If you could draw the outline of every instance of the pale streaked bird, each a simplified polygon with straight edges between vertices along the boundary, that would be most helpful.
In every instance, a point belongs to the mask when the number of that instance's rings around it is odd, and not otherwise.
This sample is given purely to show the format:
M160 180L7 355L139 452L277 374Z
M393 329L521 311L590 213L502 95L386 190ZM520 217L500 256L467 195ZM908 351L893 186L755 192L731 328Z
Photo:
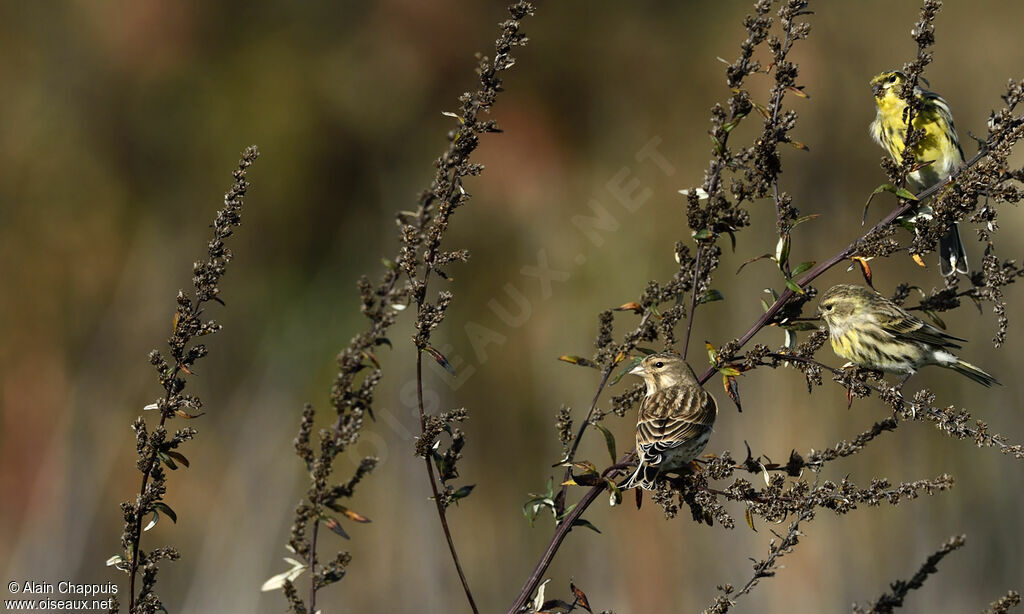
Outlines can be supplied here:
M981 369L959 358L949 350L962 348L958 343L966 340L952 336L921 320L888 299L865 287L853 285L836 285L825 292L820 299L818 311L828 326L832 348L837 355L860 367L905 375L903 382L923 366L936 365L951 369L985 386L998 383L995 378Z
M655 488L655 481L659 474L684 469L702 452L708 441L717 415L717 406L713 397L702 388L690 366L678 355L671 353L660 353L645 357L630 373L641 377L645 380L647 394L640 407L636 432L636 449L639 461L636 471L621 487L628 488L639 486L649 490Z
M924 136L910 151L917 164L924 165L907 176L908 183L916 193L949 178L953 171L963 163L964 158L949 105L941 96L917 86L914 90L914 96L922 102L922 108L914 115L913 128L924 130ZM899 164L902 158L907 130L908 104L898 95L907 77L897 70L879 74L870 81L877 111L876 116L869 129L875 141ZM956 272L968 274L967 255L959 234L958 226L954 223L939 242L940 270L945 277ZM931 209L924 205L916 212L920 217L931 216Z

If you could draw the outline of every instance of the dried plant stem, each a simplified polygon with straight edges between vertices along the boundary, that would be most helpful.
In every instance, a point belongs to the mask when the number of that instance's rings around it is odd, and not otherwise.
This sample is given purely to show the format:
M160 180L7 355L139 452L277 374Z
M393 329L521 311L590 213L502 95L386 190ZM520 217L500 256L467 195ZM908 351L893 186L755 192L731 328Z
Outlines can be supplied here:
M691 298L688 315L686 332L683 350L683 359L687 359L689 345L693 323L695 316L695 312L699 282L701 260L704 249L703 242L699 244L695 258L694 270L691 294Z
M133 540L129 575L129 602L128 613L132 614L135 610L135 604L136 594L135 590L141 540L143 513L136 513L134 531L135 539ZM157 449L154 449L149 458L142 476L141 484L138 501L142 502L154 466L157 461ZM171 376L172 380L181 371L180 364L176 364ZM158 428L163 428L167 419L167 415L162 413ZM171 397L171 391L167 390L164 400L165 406Z
M590 488L571 511L557 525L553 536L527 580L520 593L506 614L518 614L525 605L536 589L562 543L584 512L606 488L605 481L598 485ZM606 478L615 477L626 465L631 453L621 457L618 463L606 469L601 475Z
M317 612L316 607L316 599L318 587L316 580L316 566L317 560L316 556L318 537L318 533L320 522L318 521L313 523L312 533L310 541L310 551L311 553L309 558L310 574L311 579L310 584L309 611L315 613Z
M786 534L779 545L770 544L770 552L769 557L756 563L754 567L755 572L740 591L731 596L732 600L750 592L759 582L761 578L773 576L776 568L776 561L783 556L791 552L797 543L801 534L799 530L800 523L813 517L814 513L810 510L804 510L789 526Z
M1011 454L1019 457L1020 445L1015 446L1008 443L1000 436L990 434L984 430L961 425L958 430L966 437L974 439L979 445L989 446L999 448L1002 452ZM816 366L837 376L841 376L845 374L843 369L832 367L814 359L790 354L770 353L766 356L780 360L800 362ZM917 411L933 419L936 424L941 424L948 419L948 415L934 407L926 406L920 406L913 410L906 410L900 395L896 417L900 411L909 412L902 414L905 416ZM880 395L888 394L889 390L863 381L864 386Z
M136 433L138 457L136 466L142 474L139 492L134 505L126 502L121 506L125 516L125 531L122 535L122 548L129 558L124 568L129 576L128 614L153 611L164 608L153 591L156 575L155 562L161 558L174 560L178 555L173 548L160 548L146 555L141 550L143 519L160 509L172 515L162 500L166 489L165 478L160 464L167 461L163 454L176 454L182 464L188 465L185 457L171 450L195 435L195 429L188 428L180 430L170 439L166 438L166 425L171 416L194 418L181 408L201 406L198 398L183 394L187 382L181 374L193 375L190 368L208 352L203 343L195 343L193 339L220 331L220 325L211 320L204 322L199 319L205 305L211 301L221 303L218 284L233 257L225 242L240 223L242 206L247 189L246 171L260 154L254 145L245 150L234 173L234 184L224 196L223 207L218 211L213 223L213 237L208 243L208 257L193 264L193 296L188 298L182 290L178 292L172 334L168 341L173 367L157 349L150 353L150 363L157 369L165 394L153 407L159 410L160 418L157 428L147 434L144 418L140 417L132 424ZM136 593L137 581L142 564L142 585Z
M459 558L448 524L444 505L438 489L431 457L427 455L424 459L435 504L451 556L455 565L459 578L473 613L478 614L478 610ZM417 354L416 368L417 386L417 401L422 431L426 432L426 415L423 400L422 375L422 349Z
M563 464L567 465L563 482L567 482L571 476L571 464L573 461L579 445L588 425L589 425L601 394L607 385L614 367L614 362L603 370L602 377L593 398L585 420L581 424L574 438L570 448L563 460ZM568 486L563 484L560 491L560 494L556 502L557 507L557 511L560 515L565 509L565 502Z
M571 463L574 458L579 445L586 428L589 424L596 407L601 394L609 381L614 365L610 365L603 370L601 379L591 403L586 419L582 422L566 457L565 463Z
M897 580L891 583L892 593L885 593L881 596L866 609L856 606L853 610L855 614L891 614L894 610L902 607L905 599L911 590L921 589L928 576L937 572L937 564L950 553L964 546L966 540L964 535L950 537L940 548L930 555L915 574L909 581Z
M596 391L594 395L585 419L580 425L569 449L563 460L563 464L570 465L574 459L580 443L587 427L592 421L600 397L607 386L615 367L618 363L613 360L603 371ZM635 331L640 331L644 330L652 315L652 310L646 309ZM558 514L565 510L565 496L568 486L564 484L561 489L561 494L558 499ZM571 467L567 467L564 481L568 481L571 476Z

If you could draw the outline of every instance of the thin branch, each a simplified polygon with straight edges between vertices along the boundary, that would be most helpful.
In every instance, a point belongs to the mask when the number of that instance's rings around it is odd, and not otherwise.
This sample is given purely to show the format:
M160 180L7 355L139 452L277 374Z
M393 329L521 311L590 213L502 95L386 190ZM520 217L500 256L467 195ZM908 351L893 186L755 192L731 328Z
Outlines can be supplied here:
M854 614L891 614L894 610L903 606L903 602L910 591L921 588L928 576L937 572L937 565L945 556L965 545L965 535L952 536L936 551L930 555L915 574L910 581L897 580L890 584L892 592L883 594L866 609L855 605L853 609Z
M798 529L802 521L814 519L814 509L804 509L797 518L789 526L785 537L773 532L776 537L769 542L769 555L766 559L754 562L754 574L738 592L734 592L733 586L727 584L718 587L722 592L711 606L704 610L702 614L726 614L735 604L735 600L741 596L749 593L759 582L763 578L774 576L778 568L776 563L778 559L792 552L799 541L799 537L803 535ZM782 540L776 546L776 539Z
M136 537L132 543L132 548L129 575L129 603L128 612L131 614L135 612L135 602L136 596L135 591L136 579L138 572L142 527L143 514L141 508L136 510L136 516L133 533ZM154 448L147 461L146 467L142 476L138 500L141 504L144 499L148 483L157 460L158 448ZM181 369L180 363L175 365L171 374L171 379L176 378ZM167 414L162 413L158 428L163 429L167 418ZM168 389L164 399L164 406L169 402L171 395L171 389Z
M435 504L447 543L465 594L473 613L478 614L478 611L451 535L446 516L445 506L438 489L431 457L427 455L424 459ZM426 432L426 415L423 402L422 381L422 350L417 352L416 370L417 384L417 402L420 418L422 431Z
M594 395L585 419L580 425L568 451L563 460L563 464L570 465L573 461L586 429L593 419L599 399L607 385L615 366L619 363L613 361L603 370L601 379ZM647 308L634 331L634 335L645 329L653 311ZM558 513L564 512L565 496L568 486L563 484L557 501ZM566 467L564 483L571 477L571 467Z
M701 259L704 249L704 244L700 243L696 252L690 303L685 340L683 350L683 360L687 358L692 327L695 316L696 300L699 284L699 279Z
M571 463L574 458L582 437L587 427L590 423L597 405L599 399L609 379L614 368L614 364L605 368L602 373L602 377L593 398L585 420L581 424L566 456L564 462Z
M909 413L913 419L917 413L921 413L931 418L937 427L958 438L971 438L980 446L989 446L998 448L1003 452L1019 458L1024 458L1020 445L1013 445L1006 442L1002 436L989 434L985 428L973 428L963 424L956 427L955 431L943 427L950 419L950 414L937 408L915 402L908 411L905 407L905 402L901 393L895 389L885 388L865 382L859 382L866 388L877 393L882 397L887 397L892 393L896 391L894 412L894 416L900 416L901 411L904 418ZM846 376L848 371L830 366L810 358L788 354L776 353L770 353L766 356L785 361L793 361L814 365L839 377Z
M595 393L585 420L580 425L574 438L570 448L563 460L563 464L567 465L563 482L567 482L571 475L571 466L579 445L587 427L590 423L597 405L599 399L609 380L615 364L613 363L604 369L601 380ZM565 496L568 486L563 483L557 502L557 513L564 511L565 500Z
M1015 607L1021 603L1021 597L1019 593L1011 590L998 600L991 603L987 609L981 614L1007 614L1011 608Z
M506 614L519 614L537 587L559 548L566 537L585 511L607 487L607 482L603 480L600 484L590 488L571 511L559 522L552 538L524 585L519 595L508 610ZM620 458L619 462L605 470L602 474L602 478L614 478L625 468L632 453Z
M782 541L777 548L772 542L769 547L770 551L769 557L755 565L755 573L739 592L735 593L734 598L747 594L758 584L761 578L773 576L776 568L776 561L783 556L791 552L798 542L800 534L799 526L802 521L813 518L813 511L805 510L797 519L790 524L786 536L782 537Z
M129 585L129 614L133 614L143 595L136 595L136 580L139 570L143 519L162 497L162 489L154 496L147 491L152 477L155 486L160 486L162 478L158 475L154 478L158 466L162 440L153 439L159 433L164 433L167 420L178 412L184 400L181 394L186 382L178 377L181 373L193 374L189 368L195 360L205 355L205 347L199 345L188 347L194 337L219 330L219 325L212 323L200 323L199 318L204 304L213 301L222 303L217 285L231 257L231 252L225 247L224 240L232 235L234 226L240 225L240 214L247 188L246 171L259 155L258 149L253 145L244 151L234 174L235 182L224 198L224 204L213 223L213 238L208 245L208 259L193 265L194 301L179 290L173 334L169 342L174 364L171 368L155 349L150 357L151 362L160 372L160 380L166 392L162 402L157 404L161 415L158 428L149 435L148 443L150 450L144 462L138 466L142 471L141 485L134 509L134 518L122 539L130 538ZM151 585L144 578L142 592L151 591ZM139 448L139 455L143 456L145 448ZM144 422L140 416L139 420L144 430Z
M316 607L316 601L317 591L319 587L316 578L316 566L317 560L316 555L318 539L318 532L320 523L319 519L313 523L312 533L310 541L310 554L309 558L310 574L310 586L309 611L315 614L317 612Z

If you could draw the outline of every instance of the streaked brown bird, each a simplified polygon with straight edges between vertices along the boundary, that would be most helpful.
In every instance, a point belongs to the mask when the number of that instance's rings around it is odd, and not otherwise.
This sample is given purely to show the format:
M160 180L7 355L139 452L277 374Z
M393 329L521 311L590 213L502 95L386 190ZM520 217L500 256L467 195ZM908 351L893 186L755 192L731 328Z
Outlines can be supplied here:
M713 397L702 388L690 366L679 356L673 353L659 353L645 357L630 373L641 377L645 380L647 394L640 407L636 432L636 449L639 459L637 468L631 477L622 484L622 488L640 487L650 490L655 487L655 481L659 474L678 471L687 466L702 452L710 437L717 414L717 406Z
M831 345L837 355L860 367L905 375L904 382L922 366L936 365L951 369L985 386L998 383L994 377L972 364L961 359L948 350L961 348L960 343L966 340L951 335L919 319L906 310L874 291L862 286L840 284L828 289L820 299L818 311L829 328Z

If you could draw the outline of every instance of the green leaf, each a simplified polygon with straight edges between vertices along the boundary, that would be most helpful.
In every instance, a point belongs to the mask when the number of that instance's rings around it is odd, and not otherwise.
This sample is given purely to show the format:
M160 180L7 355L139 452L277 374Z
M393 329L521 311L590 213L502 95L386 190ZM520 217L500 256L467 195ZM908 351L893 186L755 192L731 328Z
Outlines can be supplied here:
M615 437L607 428L600 424L596 423L591 424L600 431L604 436L605 442L613 465L617 461L616 444Z
M761 255L754 258L749 259L742 263L737 270L737 274L739 274L745 266L754 262L764 259L769 259L776 262L776 258L770 253L766 253Z
M721 292L715 289L709 289L702 295L698 298L697 303L700 304L717 301L723 300L724 298Z
M641 357L634 357L625 368L624 368L611 380L609 384L614 385L620 381L623 376L627 374L640 363L644 359Z
M157 454L158 458L171 470L176 470L178 467L170 457L164 452L158 450Z
M188 459L184 455L179 452L171 450L167 450L163 453L176 460L180 463L186 467L190 466Z
M791 275L794 277L801 274L805 272L815 265L815 261L807 261L800 264L792 270Z
M456 502L460 499L467 497L472 492L476 485L465 485L456 490L451 496L451 501Z
M736 116L733 120L722 125L722 130L726 133L731 132L740 122L746 114Z
M556 520L558 522L560 522L566 518L578 504L574 503L566 507L561 513L557 515Z
M576 461L570 464L569 466L580 471L585 475L595 475L599 473L595 465L590 461L585 460L581 461Z
M702 240L710 239L713 235L710 230L705 228L694 232L692 236L694 239L699 241Z
M787 288L798 294L804 294L803 290L796 282L791 279L787 279L786 284Z
M901 198L917 201L918 200L917 196L905 188L901 187L895 189L895 195Z
M158 502L154 504L154 508L161 510L167 516L175 523L177 522L177 518L176 514L170 506L162 502Z
M582 518L579 518L574 521L572 526L582 526L591 529L600 535L601 532L597 527L590 522Z
M792 229L805 222L815 219L821 215L819 214L811 214L809 215L803 216L794 221L790 228Z
M783 270L788 262L791 244L790 234L784 233L779 239L776 249L775 258L774 258L780 270Z
M657 351L651 348L639 347L639 346L633 349L636 351L641 353L645 355L651 355L657 353Z
M898 188L890 183L879 185L871 194L865 203L862 218L862 225L865 224L870 203L876 195L885 192L892 193L898 197L914 201L918 200L916 196L907 189L902 187Z
M711 365L717 363L718 356L717 351L711 343L706 341L705 344L707 352L708 358Z

